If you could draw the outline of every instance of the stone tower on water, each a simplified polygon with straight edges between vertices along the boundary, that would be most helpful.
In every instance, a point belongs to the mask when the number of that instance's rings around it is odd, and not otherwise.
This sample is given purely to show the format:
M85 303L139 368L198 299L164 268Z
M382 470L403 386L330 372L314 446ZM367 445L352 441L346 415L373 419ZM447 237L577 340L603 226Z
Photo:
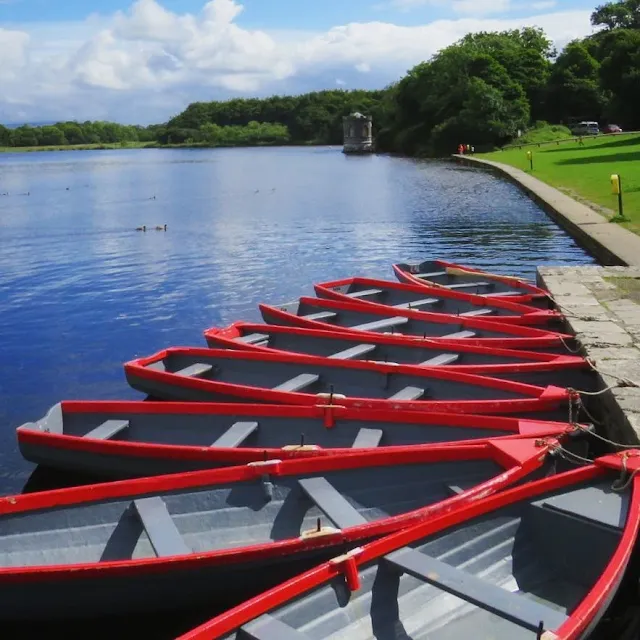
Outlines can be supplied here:
M344 143L343 152L347 154L358 154L371 153L373 149L372 122L372 117L356 112L348 116L343 117L343 123Z

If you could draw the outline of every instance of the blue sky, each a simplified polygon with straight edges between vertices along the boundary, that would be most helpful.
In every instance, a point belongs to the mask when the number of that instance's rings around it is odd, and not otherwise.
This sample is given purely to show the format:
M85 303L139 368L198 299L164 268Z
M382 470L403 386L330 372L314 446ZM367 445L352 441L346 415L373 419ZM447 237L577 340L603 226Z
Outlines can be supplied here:
M327 88L378 88L398 79L408 69L471 31L507 29L528 25L542 26L558 46L590 32L589 15L596 2L580 0L320 0L312 3L295 0L6 0L0 2L0 121L42 120L62 118L107 118L127 122L161 122L193 100L220 99L242 95L264 95Z

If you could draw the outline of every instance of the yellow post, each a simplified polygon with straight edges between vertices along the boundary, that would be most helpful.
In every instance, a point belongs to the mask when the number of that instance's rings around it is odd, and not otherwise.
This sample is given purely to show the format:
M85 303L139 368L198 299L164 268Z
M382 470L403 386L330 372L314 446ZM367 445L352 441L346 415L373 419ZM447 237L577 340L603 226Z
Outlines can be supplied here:
M611 179L612 193L618 196L619 218L623 220L624 219L623 204L623 195L621 178L619 174L612 174Z
M533 152L531 151L527 151L527 157L529 161L531 171L533 171Z

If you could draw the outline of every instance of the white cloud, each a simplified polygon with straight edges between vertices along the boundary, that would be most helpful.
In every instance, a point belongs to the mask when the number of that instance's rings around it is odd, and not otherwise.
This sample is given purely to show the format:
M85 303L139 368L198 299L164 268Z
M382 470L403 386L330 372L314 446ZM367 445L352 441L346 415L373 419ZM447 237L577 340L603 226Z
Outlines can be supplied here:
M219 99L235 95L264 95L276 92L298 92L332 86L378 88L400 77L407 69L470 32L505 29L531 25L543 27L558 46L590 32L589 11L550 12L524 19L504 19L467 16L454 20L441 20L420 26L406 27L383 22L353 23L318 32L248 30L236 23L243 8L238 0L209 0L199 13L179 15L164 8L158 0L137 0L127 12L119 12L110 17L90 17L86 22L42 25L0 30L0 79L4 85L0 97L0 121L106 118L129 122L163 121L194 100ZM478 5L486 0L473 0Z
M431 6L447 8L458 14L480 16L502 13L508 12L512 7L512 0L405 0L391 0L391 6L406 11L413 9L420 6Z

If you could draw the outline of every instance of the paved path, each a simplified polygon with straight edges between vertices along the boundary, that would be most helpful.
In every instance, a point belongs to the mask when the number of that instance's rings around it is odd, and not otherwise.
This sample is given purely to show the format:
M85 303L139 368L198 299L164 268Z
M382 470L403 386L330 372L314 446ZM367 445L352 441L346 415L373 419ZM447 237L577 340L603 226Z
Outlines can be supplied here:
M484 167L497 172L514 182L547 211L550 216L603 264L611 265L640 266L640 237L617 224L608 222L606 218L587 206L578 202L536 178L521 170L507 165L470 156L455 155L456 160L464 164Z
M605 418L599 432L616 442L635 444L640 442L640 386L617 386L621 377L640 385L640 305L630 298L640 299L640 267L609 267L587 266L583 267L538 267L538 283L549 291L559 306L582 348L581 354L592 360L603 378L603 388L614 387L598 397L598 408Z

